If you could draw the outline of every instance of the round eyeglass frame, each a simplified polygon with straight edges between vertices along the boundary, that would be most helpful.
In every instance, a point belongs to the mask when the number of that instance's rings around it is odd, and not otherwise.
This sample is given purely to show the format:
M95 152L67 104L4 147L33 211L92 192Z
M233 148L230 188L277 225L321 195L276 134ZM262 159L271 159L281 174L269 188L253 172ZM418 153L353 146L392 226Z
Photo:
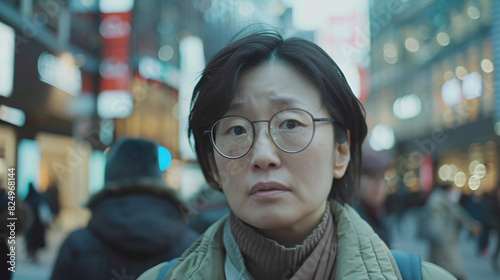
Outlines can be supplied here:
M307 111L303 109L297 108L287 108L289 109L282 110L272 115L269 120L263 120L251 121L247 118L237 115L231 115L225 116L221 118L212 124L209 129L203 131L203 135L210 135L210 142L213 148L222 156L229 159L236 159L244 157L253 147L255 142L256 136L253 136L252 143L246 152L239 156L230 156L226 155L219 150L216 146L213 133L215 125L220 121L226 118L233 117L238 117L242 118L246 120L250 123L252 128L252 132L256 131L254 123L263 122L268 122L268 127L267 125L269 135L271 135L271 122L276 115L281 113L285 111L301 111L305 113L310 116L312 120L313 128L312 135L308 143L302 148L300 150L294 151L287 150L278 145L273 137L271 137L273 143L281 150L287 153L298 153L304 150L309 146L313 139L315 134L315 130L316 122L329 122L338 123L335 119L331 118L314 118L312 114Z

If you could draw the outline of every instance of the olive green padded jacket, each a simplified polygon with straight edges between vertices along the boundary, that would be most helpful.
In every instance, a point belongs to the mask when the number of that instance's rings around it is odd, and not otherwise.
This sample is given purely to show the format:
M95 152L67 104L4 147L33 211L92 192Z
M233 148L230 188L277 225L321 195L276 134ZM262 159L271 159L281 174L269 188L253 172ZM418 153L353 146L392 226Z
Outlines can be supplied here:
M335 279L350 280L356 280L371 279L398 280L402 278L396 263L389 250L366 222L362 220L353 208L347 205L342 206L333 199L330 203L334 221L337 225L338 245ZM210 227L173 265L162 279L183 280L226 279L225 266L225 252L223 238L225 223L229 222L228 215ZM431 263L422 261L422 279L426 280L437 279L442 280L457 279L445 270ZM137 280L156 280L161 270L167 263L162 263L150 269L141 275ZM239 279L252 279L249 275L242 275Z

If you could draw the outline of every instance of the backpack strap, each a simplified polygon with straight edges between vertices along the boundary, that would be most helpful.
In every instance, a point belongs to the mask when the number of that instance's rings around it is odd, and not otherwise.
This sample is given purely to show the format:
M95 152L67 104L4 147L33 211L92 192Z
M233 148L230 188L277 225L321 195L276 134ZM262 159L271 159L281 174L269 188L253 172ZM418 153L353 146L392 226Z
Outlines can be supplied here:
M177 260L179 258L174 258L165 265L161 270L158 275L157 280L162 280L162 278L166 275L168 271Z
M403 280L422 280L421 263L421 259L419 255L411 254L405 252L394 250L390 250L397 264L401 274Z

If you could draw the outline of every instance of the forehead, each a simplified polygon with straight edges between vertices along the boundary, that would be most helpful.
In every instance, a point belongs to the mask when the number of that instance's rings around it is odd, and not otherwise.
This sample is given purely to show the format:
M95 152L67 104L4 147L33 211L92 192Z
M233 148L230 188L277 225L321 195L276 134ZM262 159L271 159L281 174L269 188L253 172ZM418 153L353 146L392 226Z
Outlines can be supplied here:
M294 68L288 64L283 62L268 62L249 69L242 74L236 86L236 94L230 105L230 110L236 110L247 107L269 105L280 107L297 107L311 110L318 107L321 103L319 93L316 87L303 75Z

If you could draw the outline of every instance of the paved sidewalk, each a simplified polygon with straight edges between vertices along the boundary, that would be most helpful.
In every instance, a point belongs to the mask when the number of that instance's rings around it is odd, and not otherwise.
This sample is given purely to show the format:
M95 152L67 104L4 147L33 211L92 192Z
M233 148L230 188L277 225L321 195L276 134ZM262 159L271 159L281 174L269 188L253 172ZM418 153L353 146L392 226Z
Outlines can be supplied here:
M13 280L46 280L50 279L54 263L58 253L61 242L63 241L66 235L61 229L54 227L47 232L47 246L43 249L39 251L38 258L38 262L34 263L27 260L27 253L26 253L24 236L17 236L16 241L17 245L16 252L18 256L16 260L16 272L14 273Z

